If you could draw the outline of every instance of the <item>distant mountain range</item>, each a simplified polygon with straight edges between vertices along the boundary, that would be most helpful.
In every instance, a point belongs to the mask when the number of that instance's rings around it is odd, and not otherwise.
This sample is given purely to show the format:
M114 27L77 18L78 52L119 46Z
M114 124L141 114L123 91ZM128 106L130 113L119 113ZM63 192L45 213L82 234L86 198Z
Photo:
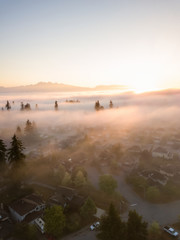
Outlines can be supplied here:
M0 92L67 92L86 91L101 91L112 90L124 90L129 89L125 86L117 85L105 85L97 86L93 88L88 87L84 87L69 85L64 84L60 83L43 82L39 82L39 83L32 85L21 86L13 87L0 87Z

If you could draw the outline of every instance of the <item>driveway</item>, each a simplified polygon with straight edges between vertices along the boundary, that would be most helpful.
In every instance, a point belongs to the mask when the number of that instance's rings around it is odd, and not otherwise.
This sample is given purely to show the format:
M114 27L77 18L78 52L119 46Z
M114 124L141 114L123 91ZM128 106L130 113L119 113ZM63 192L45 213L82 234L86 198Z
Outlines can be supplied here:
M125 181L125 176L122 172L119 176L114 176L118 183L118 188L117 190L126 198L129 203L129 210L131 209L135 209L139 214L143 216L143 219L149 223L153 223L151 222L156 221L161 225L171 224L177 221L180 214L180 201L170 202L172 203L160 204L154 204L147 202L138 196L132 189ZM89 179L96 188L99 188L98 183L100 173L96 169L92 167L89 167L85 170L87 170ZM122 219L127 220L128 216L128 212L127 212L122 215ZM106 169L103 173L107 173Z

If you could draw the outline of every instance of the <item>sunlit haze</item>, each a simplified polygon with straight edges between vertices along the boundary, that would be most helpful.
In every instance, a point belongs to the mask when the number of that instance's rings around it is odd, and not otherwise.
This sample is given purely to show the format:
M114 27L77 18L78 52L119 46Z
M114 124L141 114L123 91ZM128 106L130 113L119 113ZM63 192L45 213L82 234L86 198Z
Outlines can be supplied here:
M54 82L82 86L110 85L113 84L126 85L138 92L169 88L180 88L180 13L180 0L174 0L145 1L141 0L120 1L94 0L90 1L56 0L51 1L43 0L36 1L12 0L0 0L0 77L0 86L14 86L34 84L38 82Z

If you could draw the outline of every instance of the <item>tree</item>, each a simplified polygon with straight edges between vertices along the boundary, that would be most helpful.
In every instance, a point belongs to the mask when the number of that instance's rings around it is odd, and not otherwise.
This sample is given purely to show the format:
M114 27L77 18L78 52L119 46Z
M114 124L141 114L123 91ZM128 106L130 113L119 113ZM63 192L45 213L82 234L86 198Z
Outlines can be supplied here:
M106 174L99 177L99 185L101 190L108 194L112 194L114 193L116 188L117 188L117 181L110 175Z
M60 163L58 167L57 167L55 172L54 173L55 181L58 185L61 184L62 184L62 180L64 179L65 173L65 167L61 164Z
M85 186L87 182L85 177L84 176L83 172L80 170L79 170L76 175L74 181L74 183L76 187L81 187Z
M178 215L178 225L180 228L180 215Z
M94 106L96 111L99 111L100 109L100 104L99 100L95 102L95 106Z
M127 240L146 240L148 235L147 228L147 223L142 221L142 216L138 215L136 211L135 210L133 211L129 211L127 226Z
M29 103L27 103L26 105L25 103L24 110L29 110L27 111L31 110L31 107Z
M86 170L81 166L77 166L73 168L71 176L72 176L72 180L74 180L78 172L81 171L82 172L84 177L85 177L86 181L87 181L87 175L88 175Z
M6 160L6 150L7 152L6 146L3 141L4 140L0 139L0 164L3 165L5 164Z
M157 199L160 197L160 193L159 189L155 186L152 186L148 187L146 194L148 200L153 201L159 200Z
M26 122L26 124L24 130L25 134L27 135L32 133L33 129L33 127L31 121L28 119Z
M84 204L83 205L80 210L80 213L83 218L83 219L88 221L92 219L93 215L96 214L97 211L96 206L94 202L91 198L88 197Z
M26 239L27 240L34 240L38 239L37 231L37 227L36 229L35 225L30 225L26 223L19 223L15 225L14 235L17 239L22 240Z
M7 110L10 110L11 108L9 101L8 100L5 106Z
M158 222L154 221L150 226L149 229L149 233L150 239L157 240L161 237L160 236L161 232L160 227Z
M100 224L98 238L102 240L122 240L126 239L126 226L124 222L122 222L120 217L113 204L111 204L108 211L108 215L106 216L102 216L101 221L100 219Z
M63 210L61 206L54 205L52 207L45 210L44 221L45 219L45 231L49 234L55 237L60 237L62 235L64 227L65 227L66 223L66 219L64 213L63 215Z
M54 106L55 110L58 110L58 103L59 102L55 101L55 105Z
M109 108L113 108L113 103L110 99Z
M16 165L22 164L25 158L25 155L23 153L24 148L22 144L21 140L19 140L16 136L15 134L12 138L10 150L9 148L8 153L8 159L10 163L11 164L15 166Z
M22 132L20 126L17 126L16 130L16 134L17 136L21 136L22 134Z
M70 174L67 172L65 172L65 174L62 180L61 184L65 186L70 186L71 184L72 183Z
M25 103L21 102L21 106L20 110L23 111L24 109L24 104Z

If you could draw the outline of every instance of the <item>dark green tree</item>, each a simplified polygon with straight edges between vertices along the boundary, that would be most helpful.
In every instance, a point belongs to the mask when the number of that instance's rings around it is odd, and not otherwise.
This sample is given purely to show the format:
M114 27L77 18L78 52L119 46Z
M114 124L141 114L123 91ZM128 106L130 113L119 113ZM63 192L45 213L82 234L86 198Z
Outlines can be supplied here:
M22 143L21 140L19 140L16 136L15 134L12 138L10 150L9 148L8 153L8 157L9 163L13 165L14 166L16 166L22 164L25 158L25 155L23 153L24 148Z
M96 206L94 202L91 198L88 197L84 204L83 205L80 210L80 213L83 219L88 221L91 220L94 215L95 213L96 215L97 208L96 210Z
M117 188L117 182L111 175L107 174L103 175L102 174L99 178L99 185L101 190L108 194L112 194L114 193L116 188Z
M14 234L15 238L21 240L27 239L25 240L37 240L38 238L38 232L36 227L34 226L36 225L30 225L26 223L19 223L15 225Z
M3 164L4 165L6 161L6 153L7 149L5 144L1 138L0 140L0 164L2 165Z
M52 207L45 210L44 221L45 219L45 231L49 234L55 237L60 237L62 235L64 227L65 227L66 223L66 219L64 213L63 215L63 210L61 206L54 205Z
M104 240L125 240L126 238L126 224L123 222L122 222L120 217L113 204L111 204L109 208L108 215L101 218L100 223L99 234L97 235L99 239Z
M135 210L133 211L129 211L127 226L127 240L147 240L148 235L148 231L147 228L148 224L146 222L142 221L142 216L138 215L138 214Z

